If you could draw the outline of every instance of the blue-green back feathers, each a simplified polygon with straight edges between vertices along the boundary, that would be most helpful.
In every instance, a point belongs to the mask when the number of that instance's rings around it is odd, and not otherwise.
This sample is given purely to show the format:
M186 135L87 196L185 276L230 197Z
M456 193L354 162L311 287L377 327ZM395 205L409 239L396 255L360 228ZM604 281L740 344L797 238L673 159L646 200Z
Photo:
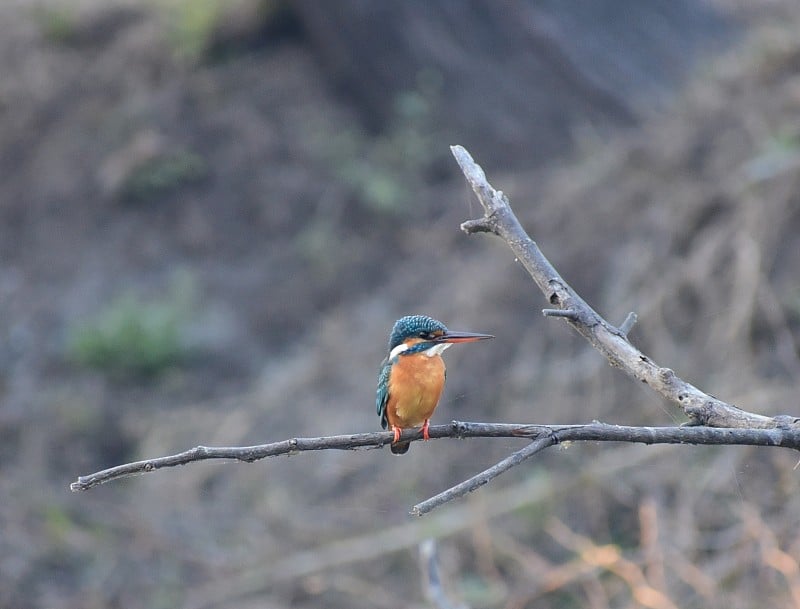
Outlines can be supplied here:
M391 365L387 357L382 364L379 376L376 399L376 409L381 421L382 428L385 429L388 427L388 421L386 411L388 399L388 390L389 378L391 370Z

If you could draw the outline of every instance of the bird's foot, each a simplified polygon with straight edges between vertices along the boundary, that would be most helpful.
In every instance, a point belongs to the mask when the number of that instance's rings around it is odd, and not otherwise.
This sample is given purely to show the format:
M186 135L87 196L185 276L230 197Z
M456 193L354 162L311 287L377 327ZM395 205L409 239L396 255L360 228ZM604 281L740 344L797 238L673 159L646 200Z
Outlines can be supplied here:
M429 419L426 419L422 427L423 439L426 441L430 439L429 432Z
M398 442L401 436L401 430L400 428L396 426L392 426L392 429L394 434L393 443L394 443Z

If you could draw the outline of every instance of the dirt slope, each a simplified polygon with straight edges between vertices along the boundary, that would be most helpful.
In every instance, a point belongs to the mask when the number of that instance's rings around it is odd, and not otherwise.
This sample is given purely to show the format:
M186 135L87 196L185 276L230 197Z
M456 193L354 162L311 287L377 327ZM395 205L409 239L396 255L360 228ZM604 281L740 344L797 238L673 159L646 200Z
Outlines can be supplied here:
M396 179L413 197L366 200L364 183L334 161L326 142L361 151L352 113L323 86L317 67L300 45L284 40L216 62L196 64L177 58L160 21L136 7L100 13L60 40L51 23L9 4L0 25L0 114L0 516L0 607L422 607L414 547L423 536L441 536L442 560L451 591L475 607L626 606L651 587L680 607L790 606L799 547L796 455L771 450L572 446L515 471L442 515L409 525L407 507L489 465L520 445L512 441L432 442L396 459L387 452L303 455L254 465L202 464L118 483L76 496L65 490L74 477L121 461L176 452L195 445L253 444L290 437L376 429L374 382L390 324L401 314L425 311L456 328L492 332L498 340L448 352L448 389L436 419L666 424L682 420L675 410L615 372L557 322L539 316L544 303L501 243L460 234L457 224L478 212L454 165L431 164L435 180ZM800 16L791 5L735 50L705 67L670 110L635 133L601 141L584 140L574 159L543 170L490 175L566 279L613 322L635 309L641 320L632 337L649 355L714 394L754 411L797 413L800 236L800 51L795 34ZM70 354L75 329L97 320L126 292L145 303L165 301L178 311L182 356L155 375L110 374L80 366ZM620 552L620 561L598 565L577 535Z

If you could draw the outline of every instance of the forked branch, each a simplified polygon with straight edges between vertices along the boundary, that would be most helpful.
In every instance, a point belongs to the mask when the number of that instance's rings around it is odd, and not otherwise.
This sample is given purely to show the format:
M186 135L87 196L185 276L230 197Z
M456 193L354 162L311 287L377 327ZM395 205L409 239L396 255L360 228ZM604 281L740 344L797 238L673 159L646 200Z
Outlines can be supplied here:
M523 229L513 212L506 196L489 184L483 171L462 146L452 146L452 152L486 212L483 217L463 223L462 228L466 233L490 232L504 239L544 294L551 307L543 311L546 316L562 319L577 331L614 366L647 385L684 410L691 425L674 427L629 427L595 423L587 425L527 425L454 422L430 427L430 438L505 437L527 438L529 442L518 451L481 473L413 507L411 514L422 515L445 503L469 493L511 468L547 448L565 441L608 441L621 442L782 446L800 451L800 418L786 415L770 417L745 411L710 395L678 377L672 370L659 366L630 342L627 335L638 319L632 312L618 328L610 324L589 306L562 278ZM197 447L178 454L125 464L81 477L70 486L73 491L85 490L115 479L208 459L221 459L251 462L268 457L317 450L350 450L380 448L392 441L392 432L367 433L313 438L296 438L263 445L244 447ZM420 440L421 431L403 431L403 439Z
M543 310L546 316L563 318L613 365L639 381L644 382L668 400L680 406L688 417L691 425L738 428L797 428L800 424L800 418L785 415L770 417L745 411L710 395L678 377L671 369L659 366L630 342L626 336L636 320L635 314L630 314L619 328L613 326L590 307L564 280L521 226L503 192L495 190L488 182L483 170L463 147L454 145L450 149L484 209L485 215L481 218L464 222L461 227L466 233L489 232L503 239L526 269L551 305L558 308Z
M494 424L454 421L447 425L432 425L429 429L430 439L453 438L524 438L533 441L521 450L492 468L463 483L470 488L448 496L450 500L476 489L501 473L542 449L566 441L587 441L638 442L648 444L730 444L776 446L800 449L800 430L760 429L753 430L680 427L634 427L611 425L597 422L585 425L534 425L499 423ZM391 443L394 434L384 431L367 433L309 438L295 438L267 444L242 447L211 447L199 446L177 454L124 464L81 477L70 485L72 491L82 491L110 481L204 460L232 460L250 463L264 458L284 455L289 456L308 451L377 449ZM402 437L411 441L422 440L422 433L418 430L405 430ZM413 513L422 514L432 509L420 504ZM539 449L534 451L529 447L538 445ZM446 502L438 500L437 505Z

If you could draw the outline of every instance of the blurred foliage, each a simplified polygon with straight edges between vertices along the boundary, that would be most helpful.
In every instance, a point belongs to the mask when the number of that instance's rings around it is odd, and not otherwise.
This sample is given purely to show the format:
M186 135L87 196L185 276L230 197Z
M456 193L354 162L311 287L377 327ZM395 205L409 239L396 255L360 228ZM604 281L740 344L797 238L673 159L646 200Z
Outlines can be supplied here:
M439 144L442 135L435 130L435 119L440 93L441 82L438 74L430 70L421 72L417 80L417 88L399 95L395 101L392 115L384 132L376 137L354 125L334 134L326 133L318 145L321 155L331 167L336 178L350 188L364 208L375 213L394 215L404 211L424 182L426 173L443 153Z
M337 271L341 259L331 255L331 251L335 251L336 246L343 238L341 233L329 218L323 217L310 221L297 235L294 245L297 251L317 272L317 279L321 280L325 277L334 275Z
M43 508L44 512L42 518L46 532L51 542L60 545L66 542L69 534L75 525L67 511L61 506L54 504L48 504Z
M788 293L783 295L781 299L781 303L786 310L790 317L796 321L800 321L800 286L794 286L788 290Z
M61 4L59 5L41 5L35 6L32 12L33 19L45 39L56 44L70 44L75 40L78 23L78 19L75 7L70 4Z
M166 25L168 38L175 54L179 59L194 60L199 60L209 47L211 43L215 29L221 17L225 3L214 0L155 0L155 4L161 12Z
M458 587L459 595L471 606L487 607L488 606L500 606L508 593L507 589L499 581L490 579L473 572L465 572L460 577L458 581Z
M796 129L789 127L781 130L763 143L758 154L745 164L744 170L748 180L754 182L766 180L784 172L793 170L800 165L800 134Z
M138 202L147 200L173 192L186 185L200 181L208 175L209 171L205 160L197 154L189 151L179 151L171 153L158 155L144 161L133 169L120 187L120 195L123 200Z
M184 325L191 316L194 293L191 277L185 276L174 281L169 293L164 300L145 301L130 294L126 294L114 300L91 322L78 325L72 328L68 345L68 358L81 365L99 370L116 379L157 375L178 364L188 356L188 349L181 338Z
M175 58L192 63L219 57L218 39L227 37L223 32L227 29L227 36L238 40L227 40L235 46L243 42L242 38L246 38L270 23L275 24L286 18L288 12L287 3L282 0L227 0L223 2L219 0L151 0L159 13L166 32L167 39Z

